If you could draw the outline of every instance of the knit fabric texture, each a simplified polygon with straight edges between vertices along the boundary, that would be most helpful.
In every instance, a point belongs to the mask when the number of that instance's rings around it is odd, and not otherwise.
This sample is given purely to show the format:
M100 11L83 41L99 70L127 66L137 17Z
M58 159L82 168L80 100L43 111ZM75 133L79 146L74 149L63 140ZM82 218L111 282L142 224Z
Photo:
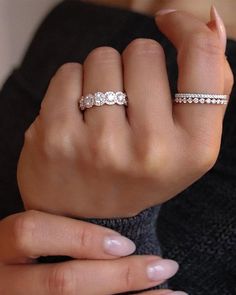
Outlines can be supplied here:
M133 239L137 246L137 254L160 254L159 246L155 229L157 230L164 258L174 259L180 263L180 269L176 276L169 281L169 288L186 291L191 295L232 295L236 294L236 166L236 101L235 97L236 91L234 87L225 117L221 150L216 165L198 181L183 192L162 206L157 223L158 207L149 209L130 219L104 220L89 220L92 222L112 228ZM91 50L100 46L110 46L115 48L121 53L130 42L136 38L150 38L158 41L164 49L166 54L166 61L172 95L177 91L177 76L176 51L170 43L160 32L157 28L153 18L140 14L116 8L103 7L74 0L67 0L57 5L44 20L37 31L19 67L15 68L5 83L0 93L0 205L0 218L24 210L17 185L16 176L16 168L19 154L23 144L24 132L37 116L43 98L51 78L59 66L67 62L77 62L82 63ZM236 42L228 40L226 55L236 75Z

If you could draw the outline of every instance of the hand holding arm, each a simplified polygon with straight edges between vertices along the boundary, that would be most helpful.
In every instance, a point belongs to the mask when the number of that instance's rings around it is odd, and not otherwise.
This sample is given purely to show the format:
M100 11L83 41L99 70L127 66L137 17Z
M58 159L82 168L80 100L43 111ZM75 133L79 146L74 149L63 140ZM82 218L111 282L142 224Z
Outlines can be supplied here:
M68 218L35 211L30 211L10 216L0 221L0 293L6 295L22 295L26 293L35 295L74 294L112 294L149 288L158 284L174 274L178 267L176 263L153 256L134 256L115 259L132 253L135 248L134 244L126 238L111 230L81 221L78 221ZM62 255L73 257L75 260L54 264L35 264L35 258L46 255ZM165 268L165 273L155 272L155 264ZM171 291L163 290L152 294L163 295Z

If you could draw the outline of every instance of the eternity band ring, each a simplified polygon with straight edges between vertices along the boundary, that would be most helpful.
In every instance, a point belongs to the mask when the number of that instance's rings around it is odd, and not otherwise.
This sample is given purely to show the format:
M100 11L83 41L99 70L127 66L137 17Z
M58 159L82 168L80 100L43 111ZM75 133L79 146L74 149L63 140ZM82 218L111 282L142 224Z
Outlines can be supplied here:
M113 105L117 104L126 106L128 105L128 101L126 93L119 91L117 92L109 91L104 93L102 92L97 92L93 94L89 94L85 96L81 96L83 97L79 100L79 106L82 112L86 109L91 108L94 106Z
M175 103L182 103L187 104L185 103L196 104L198 103L203 104L213 104L218 105L227 104L228 102L228 95L209 94L202 94L196 93L198 94L190 93L176 93L175 96L175 100L174 98Z

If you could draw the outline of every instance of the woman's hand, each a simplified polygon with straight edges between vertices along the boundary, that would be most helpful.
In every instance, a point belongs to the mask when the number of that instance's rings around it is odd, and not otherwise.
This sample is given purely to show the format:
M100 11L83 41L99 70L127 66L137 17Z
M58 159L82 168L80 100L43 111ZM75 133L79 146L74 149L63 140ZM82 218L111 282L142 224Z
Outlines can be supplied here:
M63 65L53 78L42 104L39 116L27 131L18 167L18 183L26 209L35 209L69 216L102 217L123 217L135 215L146 208L166 201L186 188L208 171L214 164L219 153L225 105L173 104L170 92L163 49L155 40L137 39L130 43L121 56L115 49L107 47L97 48L88 55L83 66L75 63ZM156 17L159 27L175 45L178 51L178 61L179 67L178 92L230 94L232 85L232 75L224 54L223 38L219 38L216 24L214 19L207 25L187 13L178 11ZM85 111L83 116L78 107L80 96L99 91L122 91L124 88L128 96L129 103L127 110L121 105L94 107Z
M174 261L166 260L153 256L136 256L114 259L134 252L135 246L130 240L109 229L84 222L40 212L34 211L28 211L10 216L0 222L0 294L9 295L21 295L25 294L40 295L70 295L75 294L92 295L105 295L149 288L159 284L176 273L178 266ZM74 261L52 264L36 264L35 259L40 256L47 256L50 255L64 255L73 257ZM152 293L159 295L167 294L171 291L163 290Z

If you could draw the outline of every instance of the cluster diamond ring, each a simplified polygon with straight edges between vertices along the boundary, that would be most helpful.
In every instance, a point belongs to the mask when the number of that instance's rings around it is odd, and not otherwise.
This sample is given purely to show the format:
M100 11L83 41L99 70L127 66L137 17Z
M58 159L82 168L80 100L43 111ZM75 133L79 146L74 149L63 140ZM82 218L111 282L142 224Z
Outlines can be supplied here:
M203 104L213 104L218 105L227 104L228 100L228 95L210 94L206 94L182 93L178 93L176 94L175 95L175 100L173 100L177 103L182 103L187 104L185 103L196 104L198 103Z
M110 91L106 92L97 92L93 94L89 94L85 96L82 96L82 97L79 102L79 106L82 111L83 111L88 108L95 106L112 105L116 104L121 105L127 106L128 104L127 96L126 93L119 91L117 92Z

